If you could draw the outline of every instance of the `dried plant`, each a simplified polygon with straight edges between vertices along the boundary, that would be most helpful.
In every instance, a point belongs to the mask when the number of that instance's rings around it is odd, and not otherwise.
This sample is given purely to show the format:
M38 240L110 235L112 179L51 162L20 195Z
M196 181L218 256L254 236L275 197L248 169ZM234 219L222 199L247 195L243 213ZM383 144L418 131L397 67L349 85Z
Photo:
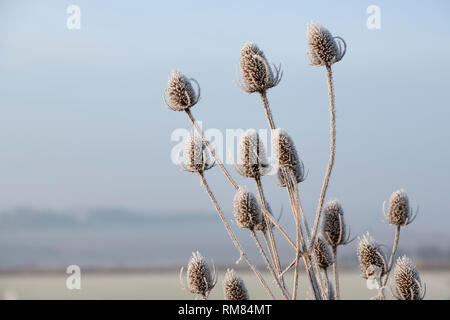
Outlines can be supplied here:
M404 256L398 258L394 271L395 286L393 294L397 300L422 300L425 295L425 286L423 285L416 267L408 257Z
M233 269L227 269L223 283L224 289L225 300L249 300L249 296L247 290L243 281L236 273Z
M184 285L182 278L183 272L183 268L181 268L180 273L180 282L183 288L191 293L201 295L203 299L207 299L210 292L215 286L217 281L217 276L214 263L213 266L213 270L212 273L208 265L199 252L192 252L192 256L188 264L186 278L187 282L187 286Z
M342 38L334 36L324 27L313 22L307 27L308 58L312 66L325 66L328 89L330 124L330 148L329 159L311 229L308 224L300 196L300 183L305 180L305 170L292 138L281 128L277 128L269 105L268 90L278 85L282 77L281 67L269 63L264 53L253 43L246 43L240 51L240 71L242 80L238 80L238 86L248 94L258 93L271 131L271 145L275 163L269 164L264 146L256 130L247 130L242 136L240 142L240 158L238 164L233 164L236 170L242 177L254 180L257 191L256 196L236 182L216 154L214 149L198 125L190 108L199 102L200 87L197 81L188 78L178 71L173 71L163 95L165 104L172 110L185 112L195 132L187 139L182 166L184 170L198 174L202 185L210 198L229 236L239 253L239 261L244 259L269 296L274 300L275 296L262 275L241 246L205 177L205 172L216 164L236 191L234 199L234 216L237 226L245 230L254 240L257 249L279 291L284 299L296 299L301 259L315 299L339 299L339 277L337 263L337 247L349 243L349 232L346 227L343 208L336 199L330 201L323 207L334 163L336 148L336 129L334 91L332 72L332 65L341 60L346 52L346 44ZM388 264L381 248L368 233L360 239L357 251L363 279L376 279L380 287L377 299L385 299L384 291L398 246L400 230L414 220L407 195L402 189L391 195L388 214L384 214L388 223L396 227L396 231L391 255ZM293 241L286 230L273 216L272 211L264 193L262 178L274 167L277 171L278 185L286 190L295 223L296 237ZM396 286L394 296L403 299L422 299L425 293L414 265L406 258L400 258L394 272ZM188 290L206 299L216 282L216 275L212 276L207 265L197 252L190 261L187 274ZM232 269L228 269L224 281L225 298L231 300L244 300L250 298L243 282ZM295 258L286 268L282 269L274 230L278 231L294 250ZM284 275L294 267L294 280L290 291L285 282ZM333 265L335 285L329 282L327 271ZM318 236L319 224L322 219L322 237ZM263 235L265 242L265 249L259 239Z

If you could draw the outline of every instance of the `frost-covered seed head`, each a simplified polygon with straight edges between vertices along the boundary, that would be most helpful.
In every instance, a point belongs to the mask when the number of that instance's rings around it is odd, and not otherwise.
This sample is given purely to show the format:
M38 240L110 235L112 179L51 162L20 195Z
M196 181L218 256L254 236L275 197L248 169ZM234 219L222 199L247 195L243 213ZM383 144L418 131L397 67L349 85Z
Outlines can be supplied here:
M333 37L329 30L319 24L313 22L307 26L307 42L309 46L307 53L308 58L311 64L315 66L322 66L326 65L329 66L336 62L340 61L343 57L345 55L346 47L345 41L339 37Z
M394 270L395 290L395 295L397 299L402 300L422 300L424 296L423 286L416 267L410 259L406 256L402 256L397 259L396 265Z
M205 298L206 298L215 285L215 280L211 273L210 269L208 265L199 252L193 252L192 256L188 264L187 273L187 278L189 289L191 293L198 294Z
M272 143L273 153L278 163L278 167L287 167L294 168L298 166L301 162L298 156L298 154L293 141L291 138L284 130L278 128L273 130L272 131Z
M391 195L390 200L388 216L388 223L392 225L403 226L407 225L411 220L411 213L408 196L403 189L402 189L395 192Z
M240 187L236 194L234 198L234 216L237 223L239 227L248 229L253 230L260 221L261 223L262 217L259 205L256 198L252 193L241 187Z
M171 110L176 111L183 111L188 109L193 106L199 101L200 95L200 87L195 79L189 79L183 74L177 70L173 70L169 78L168 85L164 92L164 100L166 104ZM193 81L197 86L198 92L196 93L192 85Z
M359 259L361 273L363 278L367 279L367 278L372 275L367 272L375 269L370 266L376 266L381 269L380 276L384 276L387 270L386 261L384 254L380 247L376 244L373 238L367 233L361 238L360 238L357 250L358 259Z
M180 162L183 169L190 172L197 172L201 173L213 167L214 163L211 159L207 150L200 136L194 133L191 133L185 142L184 159L185 163L184 164Z
M239 86L248 93L258 92L262 92L277 85L281 79L280 69L276 67L273 72L262 50L261 51L255 43L245 43L241 50L240 63L241 72L244 83Z
M227 269L223 283L224 287L225 300L248 300L249 298L247 290L243 281L236 273L233 269Z
M244 177L255 178L265 175L269 169L269 164L267 159L266 154L265 148L258 134L254 129L250 129L245 132L241 138L240 143L240 164L235 166L237 171Z
M317 258L317 262L320 268L325 269L326 269L331 265L332 265L333 261L329 247L326 243L322 238L318 237L314 245L314 251Z
M324 213L322 225L322 233L329 245L333 248L347 243L348 239L345 222L344 221L344 212L342 207L337 200L330 200L326 205L324 209Z

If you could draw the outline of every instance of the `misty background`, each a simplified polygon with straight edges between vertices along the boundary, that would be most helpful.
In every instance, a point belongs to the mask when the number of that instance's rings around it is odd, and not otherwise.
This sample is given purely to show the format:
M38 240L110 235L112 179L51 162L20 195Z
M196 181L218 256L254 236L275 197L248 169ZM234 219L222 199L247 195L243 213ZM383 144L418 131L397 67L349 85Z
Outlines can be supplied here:
M381 206L394 190L405 188L414 209L420 206L418 219L402 230L399 250L421 260L441 262L450 259L450 187L450 133L448 126L450 106L448 101L450 41L449 3L444 1L415 2L405 1L313 1L242 1L215 3L208 1L172 1L167 3L148 1L0 1L0 269L49 268L77 264L82 266L119 267L180 265L186 262L192 251L198 250L217 262L233 264L238 256L196 175L184 172L171 161L172 148L181 141L171 141L173 130L190 128L186 115L168 110L161 100L171 70L175 68L198 80L202 89L202 100L191 110L205 129L262 129L267 127L258 96L245 94L234 84L241 46L248 41L256 42L269 59L282 65L284 75L280 84L268 93L276 124L292 136L309 173L307 180L300 185L302 201L308 218L312 221L328 159L329 137L328 96L324 69L310 66L306 57L306 25L314 19L347 41L348 50L343 60L334 65L337 118L337 154L327 198L338 198L343 204L346 221L355 236L368 231L379 241L391 247L394 229L383 221ZM271 176L262 179L274 213L282 212L280 223L294 230L286 192L277 188ZM232 201L235 191L216 167L205 174L228 218L232 219ZM381 8L381 30L368 30L366 8L373 3ZM81 8L81 30L68 30L66 9L73 3ZM355 242L342 249L343 264L356 262ZM242 178L229 166L234 178L254 191L251 181ZM245 246L253 250L248 234L236 230ZM287 246L280 244L281 250L291 254Z

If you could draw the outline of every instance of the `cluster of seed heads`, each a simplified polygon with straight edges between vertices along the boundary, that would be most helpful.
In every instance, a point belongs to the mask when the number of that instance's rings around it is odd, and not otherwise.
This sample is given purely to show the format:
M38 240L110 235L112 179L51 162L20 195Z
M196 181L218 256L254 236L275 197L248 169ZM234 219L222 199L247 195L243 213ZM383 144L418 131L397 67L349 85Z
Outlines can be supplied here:
M314 250L317 260L318 266L323 269L327 269L328 268L332 265L333 261L329 246L327 244L321 237L318 237L314 245Z
M183 111L188 109L195 105L199 101L200 97L200 87L198 83L195 79L189 79L183 74L177 70L173 70L169 78L168 87L164 91L163 95L164 101L168 108L174 111ZM197 86L197 93L194 89L192 83L195 83Z
M257 132L252 129L248 129L242 136L240 142L240 162L238 165L234 165L239 174L245 177L252 178L257 178L267 174L270 168L266 155L265 147Z
M379 246L369 234L368 232L360 239L358 244L357 253L360 265L361 276L366 279L373 275L376 270L375 266L378 267L380 272L380 276L384 276L386 274L387 270L386 260L383 252Z
M233 269L227 269L223 283L224 289L225 300L249 300L249 296L247 290L243 281L236 273Z
M322 233L328 243L330 247L335 248L340 245L344 245L348 243L349 235L346 229L346 226L344 220L344 212L342 207L337 200L331 200L325 205L322 226Z
M273 64L274 70L270 66L262 50L261 51L255 43L245 43L241 50L240 63L242 78L244 83L238 82L239 87L247 93L259 92L261 93L275 86L280 82L282 75L281 69Z
M211 290L215 287L217 280L217 276L214 264L213 265L213 271L212 273L208 265L199 252L192 252L192 256L188 263L186 279L188 286L186 287L183 283L182 276L183 272L183 268L181 268L180 275L180 280L182 287L191 293L201 295L205 299L207 298Z
M424 286L423 286L416 267L410 259L405 256L401 256L403 257L398 258L394 271L394 276L395 286L394 295L397 299L402 300L423 300L425 293Z
M184 163L180 161L181 166L185 171L192 172L197 172L201 173L213 167L214 165L214 161L212 161L206 148L200 136L192 132L185 141L184 159Z
M307 42L309 46L307 53L308 58L311 64L315 66L331 66L332 64L341 60L345 54L346 50L346 45L344 40L339 37L335 37L324 27L313 22L307 27Z
M234 216L237 223L240 228L244 228L252 230L263 220L260 207L256 198L253 194L244 188L240 187L237 192L234 198Z
M390 200L388 213L385 217L389 224L399 226L404 226L412 222L414 219L411 208L410 209L409 199L407 195L403 189L396 191L391 195Z

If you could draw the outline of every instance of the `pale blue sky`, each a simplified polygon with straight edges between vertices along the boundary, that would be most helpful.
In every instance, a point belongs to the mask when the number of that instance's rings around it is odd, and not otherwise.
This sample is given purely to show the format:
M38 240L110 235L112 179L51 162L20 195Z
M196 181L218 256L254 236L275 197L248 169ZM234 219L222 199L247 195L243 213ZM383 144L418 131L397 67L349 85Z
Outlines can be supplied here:
M381 223L380 205L394 190L404 187L415 205L420 204L421 211L417 224L428 228L447 229L449 224L450 192L449 101L450 5L447 1L412 2L408 1L254 1L169 1L2 1L0 5L0 209L22 206L62 209L101 207L133 208L154 214L165 214L182 211L209 213L213 210L195 175L184 173L170 162L170 150L176 143L169 140L173 129L190 127L183 113L170 112L163 104L161 96L171 69L175 67L198 80L202 88L202 100L192 111L206 128L265 128L266 124L257 96L244 94L233 84L241 45L248 41L256 42L269 59L282 64L284 77L279 86L270 90L269 95L276 123L292 135L309 172L308 180L301 185L305 209L311 213L316 204L328 157L328 104L324 69L310 66L306 58L305 32L307 23L313 20L321 23L346 40L348 47L347 55L335 67L337 122L337 150L336 163L328 195L342 200L350 224L368 226ZM234 192L217 168L207 173L212 186L229 215ZM66 8L71 3L81 7L81 31L66 29ZM284 207L288 217L286 194L273 186L272 177L264 179L274 208ZM366 7L376 3L381 9L381 30L367 30L366 25ZM252 188L252 184L233 173L239 182Z

